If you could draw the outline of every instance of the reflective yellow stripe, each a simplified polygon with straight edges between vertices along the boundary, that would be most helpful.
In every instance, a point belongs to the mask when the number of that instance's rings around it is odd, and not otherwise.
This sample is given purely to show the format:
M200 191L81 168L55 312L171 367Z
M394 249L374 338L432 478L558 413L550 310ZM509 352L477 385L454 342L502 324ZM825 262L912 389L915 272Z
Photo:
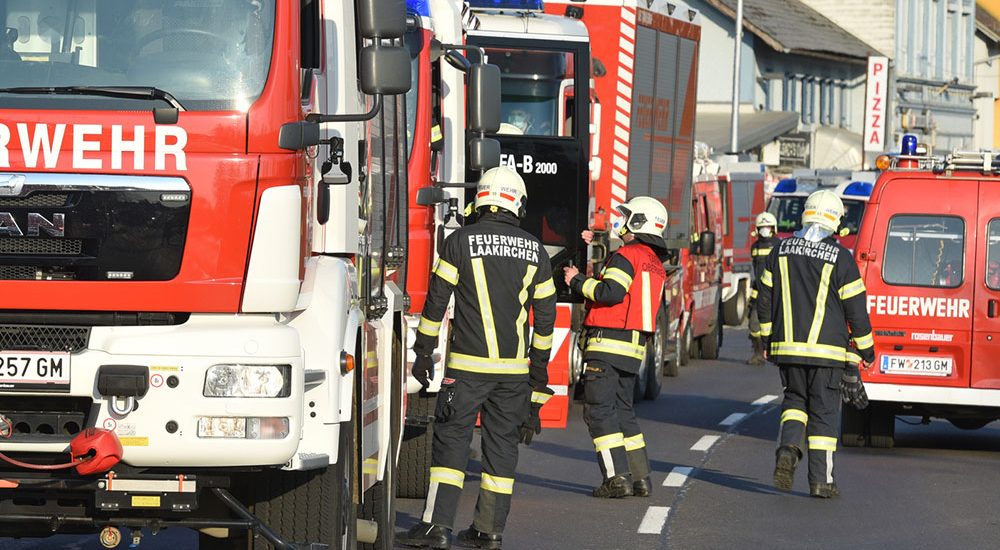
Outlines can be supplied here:
M435 142L439 141L443 139L443 134L440 125L436 124L431 127L431 142Z
M781 297L783 312L783 324L785 341L789 342L794 341L794 332L792 310L790 284L788 276L788 266L787 257L783 256L779 258L779 265L781 280Z
M854 364L859 364L863 359L857 354L848 350L846 353L846 362Z
M552 346L553 340L553 334L545 335L541 335L535 332L532 337L532 347L541 350L550 350Z
M829 291L830 283L830 279L835 265L827 263L823 268L818 290L816 296L814 315L807 341L811 344L817 343L820 334L826 311L826 303Z
M605 270L602 275L602 280L611 280L616 282L623 286L626 291L630 288L633 279L624 271L618 268L611 267Z
M489 294L489 290L485 273L483 259L474 257L471 261L476 288L476 292L482 321L485 340L489 357L494 358L499 358L499 352L496 331L493 316L493 312Z
M808 447L810 450L814 449L818 450L835 451L837 450L837 438L825 436L808 436Z
M751 292L751 298L757 298L759 293L757 289L752 289Z
M587 298L591 300L595 300L595 290L599 283L596 279L588 278L583 282L581 290L582 294Z
M625 445L623 433L618 432L615 433L595 438L593 440L595 446L596 452L600 453L600 452Z
M783 424L789 421L796 421L804 424L808 424L808 416L806 412L798 409L788 409L782 412L780 423Z
M442 322L435 322L425 317L421 317L417 331L431 337L438 337Z
M363 474L369 475L373 475L377 474L378 466L378 458L366 458L363 463Z
M853 282L847 284L841 287L838 291L839 297L843 300L845 300L865 292L866 290L863 280L859 278Z
M480 488L492 492L504 494L512 494L514 482L514 478L509 478L494 476L492 476L484 472L483 471Z
M458 269L443 259L439 258L436 263L434 268L433 273L452 285L453 286L458 285L459 277Z
M654 332L653 319L653 306L651 296L651 283L649 271L643 271L641 276L642 280L642 290L641 294L642 306L642 330L646 332Z
M768 322L769 323L760 323L761 332L759 333L763 336L771 336L772 332L772 323Z
M536 300L544 299L555 294L555 286L551 277L536 285L534 291L533 298Z
M528 311L525 305L528 298L528 289L532 281L537 270L537 266L532 265L528 265L525 276L522 281L522 288L518 295L520 306L519 313L515 323L515 329L517 333L518 342L517 347L517 357L525 357L524 336L524 329L527 318Z
M627 451L632 451L640 449L645 447L645 444L643 434L639 434L634 436L624 438L624 445Z
M461 471L449 468L441 467L430 467L430 481L454 486L463 489L465 473Z
M837 361L847 361L846 351L843 347L832 346L814 343L814 344L794 342L771 342L771 354L778 356L793 356L826 359Z
M874 346L874 342L873 337L871 332L866 335L862 336L853 338L854 343L858 349L864 349L869 348Z
M762 274L760 281L764 285L769 287L773 287L773 275L770 270L765 269Z
M750 336L753 338L757 338L761 336L761 334L760 332L756 332L751 330L750 332Z
M759 249L754 249L752 252L752 256L765 256L769 255L772 250L772 248L757 248Z
M448 368L469 372L489 374L508 374L512 375L529 373L529 358L495 358L479 357L452 352L448 357Z
M539 392L533 391L531 397L531 402L540 404L544 405L552 396L550 394L543 392Z
M638 344L638 332L633 331L632 343L608 338L589 338L584 352L600 352L640 359L645 358L645 345Z

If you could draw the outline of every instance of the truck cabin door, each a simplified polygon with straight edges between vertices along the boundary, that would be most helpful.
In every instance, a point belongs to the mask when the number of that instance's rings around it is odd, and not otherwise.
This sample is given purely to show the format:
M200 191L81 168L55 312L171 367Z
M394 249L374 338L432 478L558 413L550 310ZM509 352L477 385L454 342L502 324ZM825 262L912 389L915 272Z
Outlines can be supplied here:
M996 361L1000 353L1000 213L994 208L980 208L975 233L985 236L977 243L975 255L975 295L972 309L973 321L971 377L970 387L995 389L1000 388L1000 361ZM979 186L979 205L995 205L1000 198L1000 184L995 181L980 181Z
M871 240L858 256L867 271L865 278L869 313L875 330L876 364L867 374L866 380L881 383L968 387L970 378L971 303L976 285L976 233L978 188L973 182L949 179L902 177L886 181L882 188Z

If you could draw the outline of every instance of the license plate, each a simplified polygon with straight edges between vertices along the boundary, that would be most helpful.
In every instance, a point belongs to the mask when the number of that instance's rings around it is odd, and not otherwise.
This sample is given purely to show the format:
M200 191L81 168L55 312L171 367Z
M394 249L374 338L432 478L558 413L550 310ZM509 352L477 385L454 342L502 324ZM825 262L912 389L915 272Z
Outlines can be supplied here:
M953 359L949 357L932 357L900 356L882 355L880 369L882 373L927 376L951 376L953 368Z
M70 353L29 352L0 352L0 391L70 391Z

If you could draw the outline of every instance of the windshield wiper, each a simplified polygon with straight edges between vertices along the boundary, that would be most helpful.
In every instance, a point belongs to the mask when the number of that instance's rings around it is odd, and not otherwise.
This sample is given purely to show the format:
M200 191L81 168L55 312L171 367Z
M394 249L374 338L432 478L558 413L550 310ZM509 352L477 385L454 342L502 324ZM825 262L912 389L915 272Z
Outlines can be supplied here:
M159 101L163 101L169 104L178 111L186 111L184 107L173 95L166 91L155 87L141 86L64 86L60 87L20 87L0 88L0 93L35 95L86 95Z

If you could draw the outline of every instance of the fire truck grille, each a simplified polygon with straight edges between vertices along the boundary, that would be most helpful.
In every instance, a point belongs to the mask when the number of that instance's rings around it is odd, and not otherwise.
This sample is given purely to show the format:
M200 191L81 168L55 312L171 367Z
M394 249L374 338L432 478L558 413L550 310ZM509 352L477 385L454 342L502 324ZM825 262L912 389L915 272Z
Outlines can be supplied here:
M0 207L49 208L56 208L66 206L69 200L70 195L66 193L35 193L26 197L0 197Z
M7 351L17 350L40 351L57 351L74 353L86 349L89 340L90 328L85 327L38 325L0 325L0 350Z
M22 238L0 238L0 254L25 255L71 256L81 254L83 247L83 241L79 239Z
M15 442L67 440L88 426L92 415L93 399L85 397L21 397L6 395L0 401L0 414L9 421L11 433L10 440Z
M0 265L0 280L32 280L36 279L37 268L33 266L22 266Z

